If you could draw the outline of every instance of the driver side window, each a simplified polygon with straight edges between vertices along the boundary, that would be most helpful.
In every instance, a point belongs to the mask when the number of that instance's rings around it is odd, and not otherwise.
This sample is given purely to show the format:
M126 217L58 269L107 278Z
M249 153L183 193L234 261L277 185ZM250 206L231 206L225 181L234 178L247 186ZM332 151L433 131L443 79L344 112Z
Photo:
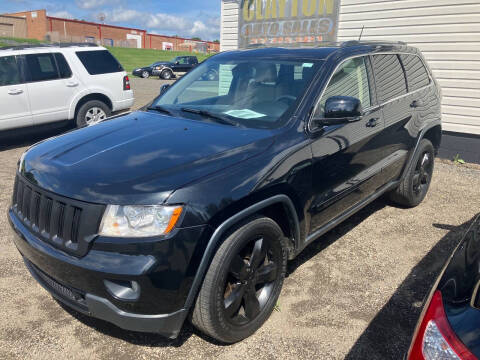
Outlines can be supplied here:
M323 111L327 99L333 96L348 96L357 98L361 101L363 108L371 107L371 100L369 84L364 56L348 60L337 70L331 79L324 93L320 102L320 106Z

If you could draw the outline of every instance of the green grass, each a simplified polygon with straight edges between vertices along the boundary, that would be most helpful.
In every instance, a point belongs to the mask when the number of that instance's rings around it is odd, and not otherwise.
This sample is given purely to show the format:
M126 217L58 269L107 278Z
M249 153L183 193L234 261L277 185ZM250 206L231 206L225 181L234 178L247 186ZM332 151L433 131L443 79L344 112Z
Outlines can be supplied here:
M147 49L135 49L129 48L109 47L109 49L122 65L127 72L131 73L134 68L146 66L158 61L167 61L177 56L184 55L193 55L188 52L167 51ZM210 55L202 54L195 54L200 62L206 59Z
M131 73L134 68L146 66L158 61L167 61L177 56L184 55L193 55L188 52L167 51L147 49L125 48L115 47L109 47L110 52L117 58L127 72ZM0 37L0 47L11 46L4 40L10 40L20 44L34 44L45 43L45 41L41 41L34 39L8 38ZM206 59L210 55L202 54L195 54L200 62Z

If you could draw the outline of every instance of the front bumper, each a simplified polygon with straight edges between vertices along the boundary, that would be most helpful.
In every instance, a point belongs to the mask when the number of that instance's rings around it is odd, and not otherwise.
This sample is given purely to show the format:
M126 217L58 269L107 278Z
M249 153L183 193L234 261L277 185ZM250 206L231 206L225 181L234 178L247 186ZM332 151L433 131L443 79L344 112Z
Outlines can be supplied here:
M84 314L107 321L127 330L157 333L170 338L177 338L188 312L185 308L185 301L198 265L193 255L197 250L197 245L203 242L198 240L204 235L205 227L178 229L172 238L159 240L151 243L133 244L126 239L122 243L117 239L118 243L109 242L99 237L85 257L77 258L62 252L39 239L28 230L13 212L9 211L8 217L14 232L14 242L23 257L28 269L36 280L57 299L66 305ZM139 284L140 291L138 299L130 300L120 299L106 288L105 280L123 283L132 282Z

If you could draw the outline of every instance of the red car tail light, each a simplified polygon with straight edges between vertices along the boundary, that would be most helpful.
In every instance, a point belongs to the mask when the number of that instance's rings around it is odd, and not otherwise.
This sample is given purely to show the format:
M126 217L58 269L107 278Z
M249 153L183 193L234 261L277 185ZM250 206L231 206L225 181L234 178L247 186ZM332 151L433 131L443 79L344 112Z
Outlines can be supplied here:
M424 316L416 333L408 356L408 360L434 360L438 359L447 360L478 360L465 346L457 337L450 326L443 306L442 296L441 292L437 290L434 294L427 308Z
M124 91L129 90L131 90L130 81L128 76L124 76L123 81L123 87Z

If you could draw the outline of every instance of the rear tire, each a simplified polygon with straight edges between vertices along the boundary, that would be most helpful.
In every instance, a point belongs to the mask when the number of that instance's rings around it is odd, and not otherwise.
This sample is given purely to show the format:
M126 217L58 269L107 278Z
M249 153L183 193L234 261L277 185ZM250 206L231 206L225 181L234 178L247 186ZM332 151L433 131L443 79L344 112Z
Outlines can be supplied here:
M286 269L287 253L282 230L271 218L261 217L252 220L239 227L226 238L217 251L207 272L193 311L192 322L199 330L224 343L234 343L242 340L254 334L270 316L276 304L281 291Z
M111 115L111 111L109 107L103 102L99 100L90 100L85 103L80 107L78 111L75 119L77 127L83 127L88 125L92 125L99 122L104 120Z
M405 177L397 188L390 193L390 197L393 202L404 207L416 207L423 201L429 189L433 173L435 152L434 148L430 140L424 138L420 142L419 146L412 162L412 164Z

